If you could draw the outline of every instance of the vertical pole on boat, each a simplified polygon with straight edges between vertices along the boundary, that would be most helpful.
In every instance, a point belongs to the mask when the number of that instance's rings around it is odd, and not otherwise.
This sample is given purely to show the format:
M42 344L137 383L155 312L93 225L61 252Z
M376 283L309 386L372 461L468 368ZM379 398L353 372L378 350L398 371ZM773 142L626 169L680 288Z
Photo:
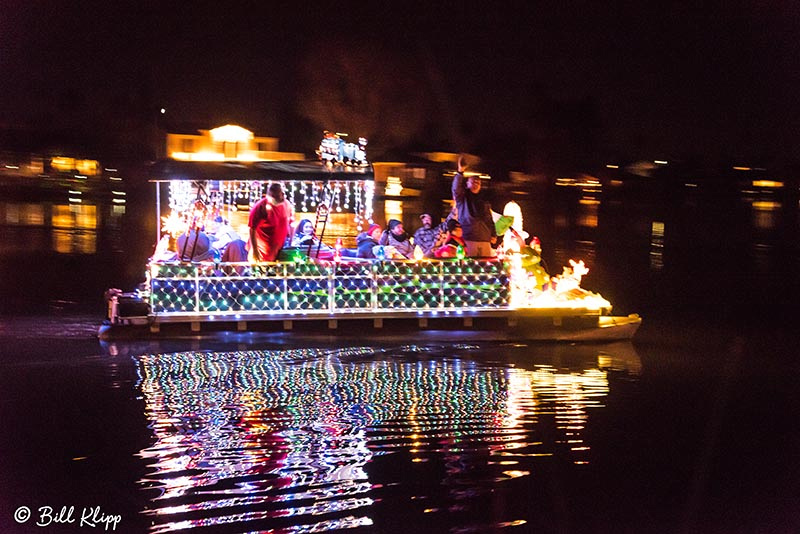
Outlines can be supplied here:
M370 294L371 306L372 311L374 312L378 310L378 262L371 262L371 265L369 265L371 280Z
M445 308L445 279L444 266L445 262L440 261L438 266L439 286L439 299L438 308Z
M161 221L160 210L161 212L160 203L160 191L161 183L158 181L155 182L156 190L156 227L157 231L156 242L160 241L161 235Z
M200 308L200 266L196 264L192 265L194 269L195 281L195 309L194 307L195 313L199 313L201 309Z
M334 262L327 267L328 273L327 279L328 285L328 312L332 314L335 310L335 285L336 271L338 266L338 262Z
M282 311L289 311L289 292L288 275L288 271L286 262L284 262L279 265L280 272L283 280L283 286Z

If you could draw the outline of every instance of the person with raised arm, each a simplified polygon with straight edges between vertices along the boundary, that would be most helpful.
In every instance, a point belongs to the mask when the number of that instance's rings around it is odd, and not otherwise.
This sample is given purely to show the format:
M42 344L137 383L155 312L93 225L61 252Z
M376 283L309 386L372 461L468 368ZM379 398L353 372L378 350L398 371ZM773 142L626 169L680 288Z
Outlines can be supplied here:
M481 182L479 177L473 175L465 176L466 166L463 162L463 158L461 155L458 160L458 167L452 183L452 192L456 213L456 217L463 229L463 238L466 244L466 252L469 257L493 257L495 253L492 247L497 241L497 236L490 205L481 194Z

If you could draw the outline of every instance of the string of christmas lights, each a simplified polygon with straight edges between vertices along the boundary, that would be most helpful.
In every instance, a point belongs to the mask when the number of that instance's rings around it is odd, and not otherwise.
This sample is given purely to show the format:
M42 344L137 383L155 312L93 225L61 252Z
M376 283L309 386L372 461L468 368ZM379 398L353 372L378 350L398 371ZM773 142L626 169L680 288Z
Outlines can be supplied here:
M326 203L332 212L353 214L355 224L359 232L373 222L374 183L370 180L343 180L339 181L305 180L280 180L287 199L300 213L313 213L320 203ZM198 198L198 190L204 192L201 199L206 203L209 213L222 215L230 220L233 211L248 210L263 197L273 181L211 181L199 184L188 181L172 180L169 185L169 208L174 213L183 214L192 209L193 204Z

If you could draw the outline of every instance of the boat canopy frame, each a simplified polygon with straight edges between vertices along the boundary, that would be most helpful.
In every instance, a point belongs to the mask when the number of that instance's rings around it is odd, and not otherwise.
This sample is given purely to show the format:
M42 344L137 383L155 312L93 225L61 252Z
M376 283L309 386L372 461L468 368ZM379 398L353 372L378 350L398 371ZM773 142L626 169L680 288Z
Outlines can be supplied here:
M258 183L262 184L294 182L298 183L307 182L323 184L338 184L354 191L359 187L367 191L364 200L357 203L364 207L367 215L364 219L370 219L372 212L372 194L374 190L374 170L370 164L359 166L335 165L314 160L266 161L243 162L239 161L205 162L167 159L156 162L150 167L149 182L155 184L156 194L156 222L157 240L162 236L162 184L174 184L188 183L198 191L197 196L199 200L200 191L208 191L208 183ZM183 209L191 209L188 201Z

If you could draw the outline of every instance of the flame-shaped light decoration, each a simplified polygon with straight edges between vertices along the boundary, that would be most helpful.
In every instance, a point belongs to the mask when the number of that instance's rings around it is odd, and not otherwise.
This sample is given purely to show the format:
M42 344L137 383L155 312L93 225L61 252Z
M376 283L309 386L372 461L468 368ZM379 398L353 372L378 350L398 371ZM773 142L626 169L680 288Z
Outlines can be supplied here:
M162 216L162 229L165 234L168 234L175 238L183 233L187 230L188 226L184 218L176 211L172 211L168 216Z
M551 282L540 290L536 277L522 266L522 257L520 253L514 252L507 256L510 264L510 305L514 308L584 308L600 310L604 309L611 310L611 304L600 295L580 288L581 279L589 272L583 261L570 260L571 267L564 267L562 275L552 277Z

